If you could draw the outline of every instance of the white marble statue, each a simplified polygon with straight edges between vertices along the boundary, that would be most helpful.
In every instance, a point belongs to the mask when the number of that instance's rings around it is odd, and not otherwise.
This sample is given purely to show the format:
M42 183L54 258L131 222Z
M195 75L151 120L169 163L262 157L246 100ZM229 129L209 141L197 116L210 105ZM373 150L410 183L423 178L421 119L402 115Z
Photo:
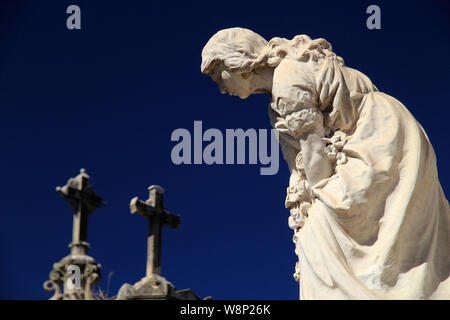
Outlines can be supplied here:
M438 179L435 154L433 148L422 127L398 100L377 90L368 77L356 70L345 66L343 59L333 54L331 44L323 39L311 39L303 34L290 39L274 38L268 42L256 33L244 28L233 28L218 31L203 48L201 71L211 77L218 85L221 92L245 98L252 94L266 93L271 95L269 113L272 124L280 133L280 144L291 173L285 206L290 209L289 225L295 232L294 241L299 259L294 276L300 283L300 299L450 299L450 209Z

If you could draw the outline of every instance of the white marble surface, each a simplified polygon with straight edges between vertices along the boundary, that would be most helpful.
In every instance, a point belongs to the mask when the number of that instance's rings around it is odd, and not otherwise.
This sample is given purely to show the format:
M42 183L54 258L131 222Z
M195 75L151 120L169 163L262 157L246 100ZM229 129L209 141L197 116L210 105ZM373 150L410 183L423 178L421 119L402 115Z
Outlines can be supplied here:
M280 144L291 173L285 205L290 210L289 225L294 231L294 240L299 261L294 276L300 283L300 299L450 299L450 207L438 180L435 153L424 130L401 102L377 89L366 75L344 65L344 60L334 54L330 44L324 39L311 39L304 34L291 39L275 38L268 42L256 33L244 28L231 28L217 32L203 48L201 69L219 85L221 92L245 98L252 94L265 93L272 95L269 113L272 125L280 132ZM393 74L400 82L402 76Z

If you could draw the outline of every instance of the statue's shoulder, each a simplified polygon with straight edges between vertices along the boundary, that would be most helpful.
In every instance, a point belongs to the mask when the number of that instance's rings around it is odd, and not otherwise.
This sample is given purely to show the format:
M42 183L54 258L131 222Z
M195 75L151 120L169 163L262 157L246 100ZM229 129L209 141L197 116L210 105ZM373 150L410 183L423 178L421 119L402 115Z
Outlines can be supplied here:
M311 64L291 59L283 59L274 71L272 95L277 96L284 96L299 97L299 91L315 91L315 85L314 76Z
M288 76L301 75L307 73L311 68L310 64L304 62L289 58L287 58L282 60L276 68L274 74L274 79L277 78L282 78Z

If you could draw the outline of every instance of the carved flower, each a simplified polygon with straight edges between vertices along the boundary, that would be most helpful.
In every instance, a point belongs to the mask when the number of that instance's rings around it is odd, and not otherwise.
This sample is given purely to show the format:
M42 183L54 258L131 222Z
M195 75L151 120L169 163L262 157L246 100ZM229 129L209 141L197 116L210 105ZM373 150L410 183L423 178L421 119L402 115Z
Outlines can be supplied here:
M292 239L293 243L297 245L298 237L298 233L297 229L294 233L293 237Z
M304 180L298 180L297 184L294 185L287 188L287 194L285 202L285 207L287 208L291 208L305 198L307 194L308 194L306 185Z
M337 148L332 144L330 144L326 146L324 150L330 160L336 160L336 159L338 152Z
M347 157L345 153L343 152L339 152L337 155L337 164L341 165L346 163L347 161Z
M330 160L335 161L338 165L347 163L347 157L342 150L344 146L347 141L347 136L343 131L337 130L331 138L324 138L323 141L328 144L324 149L325 153L326 153Z
M294 230L301 228L302 228L305 222L306 218L302 216L294 217L292 214L289 218L288 222L289 228L290 228Z
M294 279L298 282L300 281L300 264L298 261L295 266L295 273L293 275Z
M299 204L297 203L290 211L290 216L288 222L289 227L292 229L296 230L302 228L304 225L308 216L308 211L311 206L311 204L307 202L302 202Z
M333 145L339 150L342 150L343 147L347 141L347 134L339 130L337 130L334 134L332 138L330 140Z

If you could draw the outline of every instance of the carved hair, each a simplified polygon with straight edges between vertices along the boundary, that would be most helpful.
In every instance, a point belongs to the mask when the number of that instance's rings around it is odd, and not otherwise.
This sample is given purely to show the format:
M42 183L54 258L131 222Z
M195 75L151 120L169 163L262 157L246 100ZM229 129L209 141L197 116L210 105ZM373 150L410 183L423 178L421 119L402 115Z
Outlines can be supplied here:
M242 28L232 28L219 31L210 39L203 49L201 70L203 74L208 74L219 61L223 62L227 68L236 73L242 73L251 71L261 66L277 67L284 58L289 58L305 62L310 60L320 63L324 58L329 57L337 60L340 64L344 64L343 58L337 56L333 53L331 44L323 38L312 39L306 35L297 35L292 40L276 37L267 42L264 38L250 30Z

